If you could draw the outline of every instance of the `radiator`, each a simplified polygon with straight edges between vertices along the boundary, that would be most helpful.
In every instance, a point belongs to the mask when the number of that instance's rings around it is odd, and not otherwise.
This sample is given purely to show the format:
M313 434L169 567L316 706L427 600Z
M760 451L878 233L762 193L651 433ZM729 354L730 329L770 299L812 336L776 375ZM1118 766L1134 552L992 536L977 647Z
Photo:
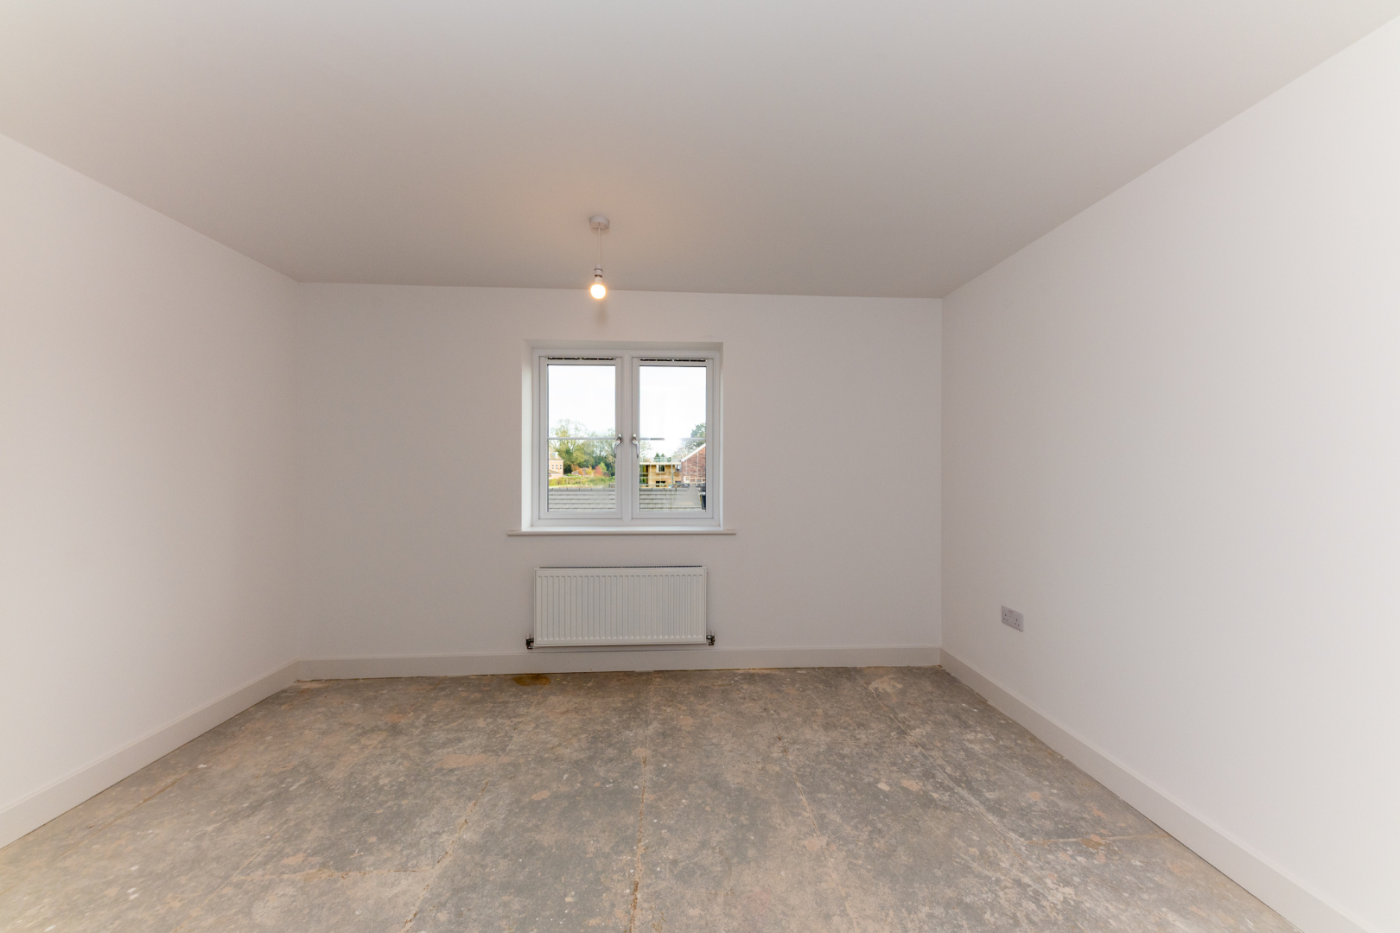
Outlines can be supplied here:
M629 567L621 568L542 568L536 569L534 631L526 646L530 647L714 644L707 634L706 592L707 576L705 567Z

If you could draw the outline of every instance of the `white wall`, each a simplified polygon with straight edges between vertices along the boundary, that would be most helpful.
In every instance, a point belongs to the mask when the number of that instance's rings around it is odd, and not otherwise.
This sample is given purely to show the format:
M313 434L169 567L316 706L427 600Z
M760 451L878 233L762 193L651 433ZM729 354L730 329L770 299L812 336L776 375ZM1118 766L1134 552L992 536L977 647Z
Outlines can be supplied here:
M0 137L0 715L0 845L166 750L138 740L293 660L292 601L293 282L8 139Z
M1400 930L1400 725L1400 294L1400 23L1395 21L948 297L945 302L945 650L1082 738L1356 923L1372 930ZM1280 905L1319 929L1348 926L1299 897ZM1026 613L1024 635L998 624L1002 603Z
M939 645L938 549L939 535L939 303L927 300L841 299L613 292L602 308L582 291L307 285L299 330L302 657L315 658L458 655L523 655L530 622L533 568L540 565L703 564L710 568L711 623L722 649L783 649L773 662L806 648L895 648L883 654L848 654L844 657L900 657L900 647ZM527 340L710 341L723 343L724 516L735 537L507 537L521 519L522 360Z

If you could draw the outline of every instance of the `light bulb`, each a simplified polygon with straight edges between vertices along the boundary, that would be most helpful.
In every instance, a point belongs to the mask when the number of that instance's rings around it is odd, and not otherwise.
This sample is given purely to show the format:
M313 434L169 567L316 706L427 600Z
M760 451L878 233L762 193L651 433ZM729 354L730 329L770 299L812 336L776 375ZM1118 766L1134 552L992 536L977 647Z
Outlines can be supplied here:
M590 293L593 298L600 300L604 298L607 293L607 288L603 281L601 267L595 268L595 280L590 289Z

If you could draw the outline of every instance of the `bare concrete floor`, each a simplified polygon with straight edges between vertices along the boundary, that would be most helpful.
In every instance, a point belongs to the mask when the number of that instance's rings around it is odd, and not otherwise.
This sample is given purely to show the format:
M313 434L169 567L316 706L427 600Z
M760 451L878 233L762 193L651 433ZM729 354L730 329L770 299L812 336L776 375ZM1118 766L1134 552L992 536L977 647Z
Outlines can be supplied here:
M298 683L210 732L0 851L0 929L7 931L541 931L1207 931L1286 931L1290 925L939 668L900 668L600 674Z

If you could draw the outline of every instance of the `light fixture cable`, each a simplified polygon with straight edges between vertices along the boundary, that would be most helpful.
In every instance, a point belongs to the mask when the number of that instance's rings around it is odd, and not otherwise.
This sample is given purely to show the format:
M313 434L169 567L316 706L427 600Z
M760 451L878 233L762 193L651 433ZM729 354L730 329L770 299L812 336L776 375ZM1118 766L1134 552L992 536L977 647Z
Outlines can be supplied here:
M601 215L595 215L589 219L590 225L596 232L598 236L598 263L595 269L594 280L589 290L593 298L600 300L606 296L607 288L603 280L603 234L610 226L608 218Z

